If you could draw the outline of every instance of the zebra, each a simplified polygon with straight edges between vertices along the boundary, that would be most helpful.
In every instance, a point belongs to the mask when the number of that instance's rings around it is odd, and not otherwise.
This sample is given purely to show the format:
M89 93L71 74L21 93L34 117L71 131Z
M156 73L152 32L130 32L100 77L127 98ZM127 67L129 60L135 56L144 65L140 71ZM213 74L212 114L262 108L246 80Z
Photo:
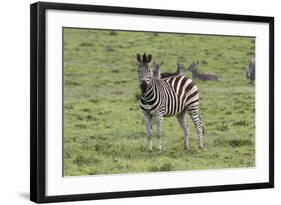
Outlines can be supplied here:
M250 61L248 65L245 69L246 69L246 78L252 80L250 81L254 81L255 79L255 57L251 57Z
M143 55L137 54L136 56L138 64L138 78L139 84L142 94L140 101L140 107L143 112L146 127L148 142L148 151L152 152L152 118L156 116L157 124L157 136L158 140L157 147L159 152L162 152L161 141L161 137L163 117L176 116L184 134L184 149L187 150L189 146L189 131L186 118L186 113L189 113L195 126L196 126L198 137L198 147L203 149L203 139L204 129L199 114L199 95L197 87L192 81L192 80L183 75L175 76L163 79L156 79L153 77L153 73L149 66L153 56L144 54Z
M189 66L188 71L192 72L192 78L195 79L202 80L217 81L218 79L218 77L217 76L212 74L208 74L200 73L198 72L199 62L196 63L194 62Z
M177 69L176 71L171 73L169 72L160 73L160 64L154 64L153 75L154 78L158 79L167 78L173 76L181 75L184 74L185 70L184 65L179 63L177 65Z
M161 79L160 64L154 64L153 74L153 78L156 79Z

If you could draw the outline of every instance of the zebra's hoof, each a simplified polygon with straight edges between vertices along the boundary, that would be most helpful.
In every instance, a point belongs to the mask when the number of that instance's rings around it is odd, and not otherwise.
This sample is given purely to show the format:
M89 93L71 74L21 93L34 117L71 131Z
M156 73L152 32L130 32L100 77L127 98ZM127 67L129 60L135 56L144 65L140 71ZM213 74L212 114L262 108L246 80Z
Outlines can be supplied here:
M158 149L158 153L161 154L162 153L162 149Z

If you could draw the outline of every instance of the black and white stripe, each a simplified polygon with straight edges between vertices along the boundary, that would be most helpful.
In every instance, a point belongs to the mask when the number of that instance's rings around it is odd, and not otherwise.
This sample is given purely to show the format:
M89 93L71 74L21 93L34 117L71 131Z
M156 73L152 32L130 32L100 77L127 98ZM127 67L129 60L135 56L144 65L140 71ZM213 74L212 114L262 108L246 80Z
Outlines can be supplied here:
M154 115L157 119L158 150L161 151L161 134L163 117L170 116L176 116L184 132L184 148L187 149L189 144L188 135L188 128L186 118L186 111L190 114L191 118L197 129L198 137L198 144L199 148L203 148L203 128L199 114L199 95L197 87L192 81L192 80L183 75L175 76L163 79L157 79L153 78L152 72L148 65L152 57L151 55L146 56L145 54L141 57L138 53L137 58L139 64L138 75L140 86L142 90L142 96L140 100L140 106L144 113L148 136L148 150L151 151L152 147L151 137L152 133L152 118Z

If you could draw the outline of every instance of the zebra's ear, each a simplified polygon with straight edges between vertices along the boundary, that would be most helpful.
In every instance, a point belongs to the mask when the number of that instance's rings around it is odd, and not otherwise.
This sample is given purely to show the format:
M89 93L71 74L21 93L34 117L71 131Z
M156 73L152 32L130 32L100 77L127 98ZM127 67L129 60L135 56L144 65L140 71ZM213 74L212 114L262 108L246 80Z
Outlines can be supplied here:
M145 52L142 56L142 60L144 64L146 61L147 61Z
M150 54L148 54L147 59L147 63L150 63L152 59L152 55Z
M140 64L141 60L141 56L139 53L137 54L136 55L137 60Z

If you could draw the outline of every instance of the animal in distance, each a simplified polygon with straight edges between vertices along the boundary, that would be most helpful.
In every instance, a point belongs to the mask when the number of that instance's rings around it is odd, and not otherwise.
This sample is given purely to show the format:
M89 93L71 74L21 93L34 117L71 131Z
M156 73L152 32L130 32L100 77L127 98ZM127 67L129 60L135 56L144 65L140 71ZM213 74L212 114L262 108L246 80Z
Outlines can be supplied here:
M251 57L250 61L248 65L245 69L246 69L246 78L252 80L250 81L254 81L255 79L255 57Z
M212 74L208 74L200 73L198 72L199 62L195 63L194 61L188 68L188 72L189 70L192 74L192 78L195 79L209 81L217 81L218 79L218 77L217 76Z
M185 73L185 69L183 64L178 63L177 66L177 70L174 72L165 72L161 73L160 70L160 64L154 64L153 67L154 67L153 72L153 76L157 79L163 78L167 78L173 76L181 75Z

